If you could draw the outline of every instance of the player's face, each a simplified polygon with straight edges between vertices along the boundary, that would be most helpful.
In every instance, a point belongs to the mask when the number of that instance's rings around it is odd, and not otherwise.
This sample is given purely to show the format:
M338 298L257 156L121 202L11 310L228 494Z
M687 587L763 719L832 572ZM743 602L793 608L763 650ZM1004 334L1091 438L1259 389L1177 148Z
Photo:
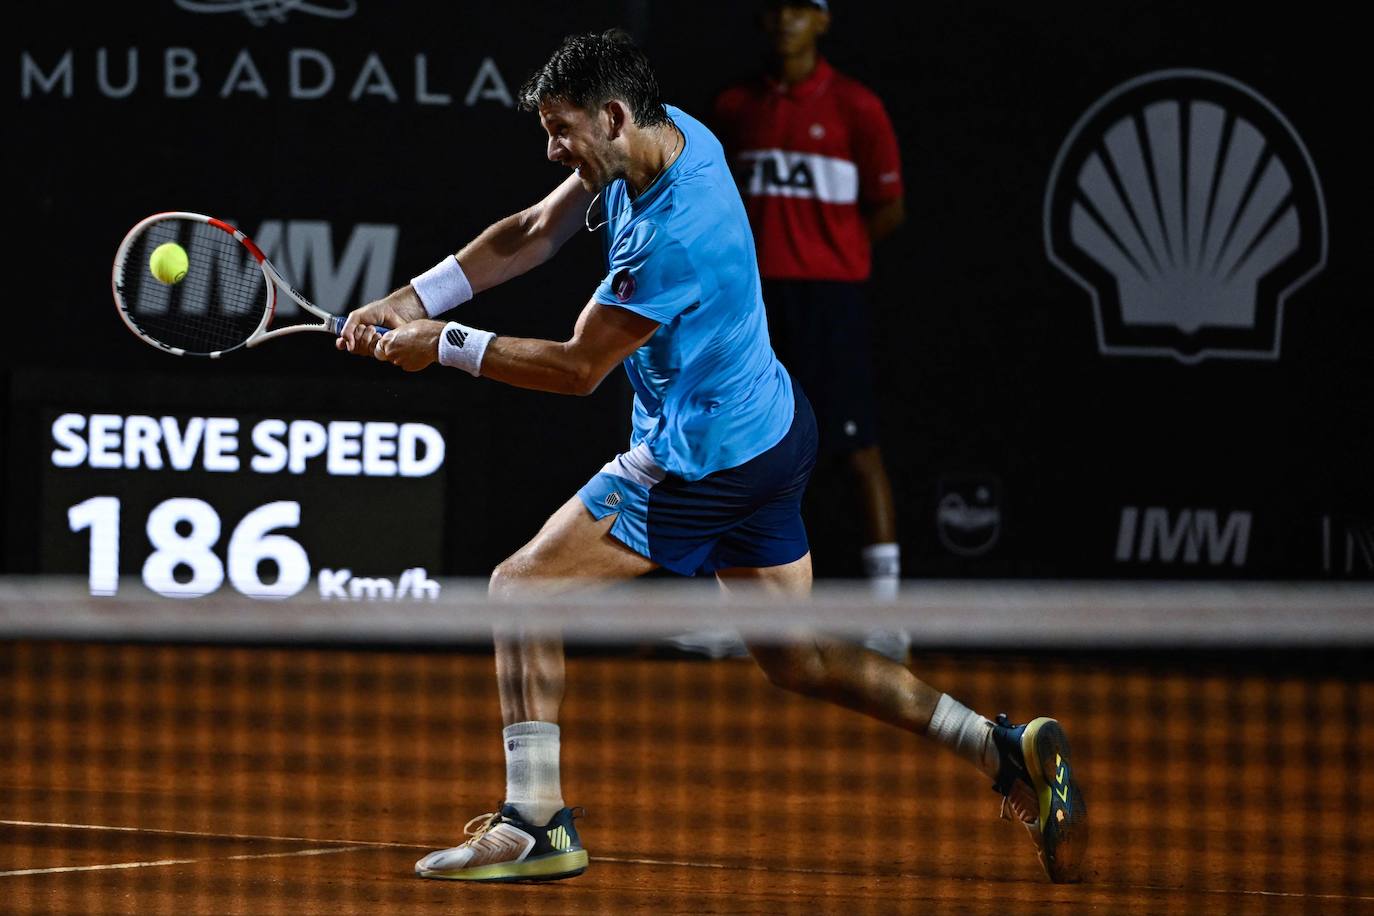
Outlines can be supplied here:
M808 3L800 2L775 2L767 5L761 14L760 22L770 48L778 56L785 57L815 49L821 36L828 30L829 20L828 13Z
M597 111L589 112L562 101L548 101L541 105L539 112L541 123L548 135L547 158L575 170L584 188L589 191L600 190L624 170L616 168L616 151L611 141L605 112Z

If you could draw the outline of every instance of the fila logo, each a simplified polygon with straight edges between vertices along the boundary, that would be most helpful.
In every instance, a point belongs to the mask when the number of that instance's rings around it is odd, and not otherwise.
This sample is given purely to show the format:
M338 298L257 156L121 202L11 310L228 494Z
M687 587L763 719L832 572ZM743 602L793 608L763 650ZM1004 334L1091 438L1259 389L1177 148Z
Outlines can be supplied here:
M572 848L572 843L565 827L560 826L548 832L548 838L550 845L559 850L565 852Z
M805 159L797 159L790 163L781 162L775 157L756 159L756 173L765 186L776 188L789 188L807 192L815 187L815 180L810 167Z
M809 199L832 204L854 204L858 201L859 181L858 166L853 162L832 156L777 149L746 150L737 157L735 164L737 180L745 197L773 196Z
M457 327L449 329L446 333L446 340L452 347L463 348L468 334Z

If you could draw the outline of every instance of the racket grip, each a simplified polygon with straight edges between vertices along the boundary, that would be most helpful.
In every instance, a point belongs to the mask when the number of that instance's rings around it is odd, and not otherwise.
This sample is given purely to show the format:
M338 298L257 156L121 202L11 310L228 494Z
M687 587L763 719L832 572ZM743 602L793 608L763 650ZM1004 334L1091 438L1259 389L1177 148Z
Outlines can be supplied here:
M346 322L346 316L334 316L329 319L329 330L339 337ZM374 330L376 330L379 335L387 333L388 329L374 326Z

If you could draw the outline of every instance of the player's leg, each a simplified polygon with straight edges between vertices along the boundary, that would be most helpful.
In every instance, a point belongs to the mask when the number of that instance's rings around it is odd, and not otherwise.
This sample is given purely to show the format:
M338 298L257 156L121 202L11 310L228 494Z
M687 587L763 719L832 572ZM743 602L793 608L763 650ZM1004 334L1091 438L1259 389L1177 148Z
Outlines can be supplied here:
M862 646L819 632L802 631L749 641L749 649L770 680L784 688L841 705L921 735L956 752L988 775L1030 832L1047 873L1056 881L1076 879L1086 838L1086 813L1068 764L1068 746L1056 721L1038 718L1024 726L1013 726L1000 716L995 724L923 681L902 664ZM807 534L800 512L801 500L815 455L815 427L804 394L798 394L797 420L776 455L760 457L768 472L759 479L774 481L770 498L721 537L707 560L726 592L745 586L790 596L804 597L811 588L811 563Z
M785 689L839 704L918 734L926 734L942 694L920 680L904 666L861 645L808 630L773 638L748 640L749 651L771 682ZM735 567L718 570L716 575L724 589L745 586L780 594L807 595L811 588L811 561L809 553L793 563L770 567Z
M1016 818L1026 826L1046 873L1055 881L1077 881L1087 840L1086 808L1069 763L1069 748L1062 729L1054 719L1040 718L1016 727L1000 715L994 723L923 681L903 665L858 644L811 630L749 640L749 650L770 681L785 689L846 707L925 737L954 751L992 779ZM745 585L781 595L806 596L811 588L810 553L791 563L765 566L728 566L716 572L725 591ZM801 522L753 516L741 533L756 539L783 541ZM744 539L732 537L721 553L738 558L748 556L750 548Z
M841 705L919 734L925 734L941 694L922 682L903 665L863 646L810 631L799 631L784 637L748 640L748 650L770 681L779 687ZM799 560L781 566L724 568L715 573L725 591L742 586L778 594L804 596L812 591L811 557L809 552Z
M475 881L549 880L575 876L585 870L588 860L561 791L559 710L564 692L564 655L560 634L523 626L516 622L495 629L496 666L503 719L507 778L505 801L498 812L472 819L466 829L472 838L458 846L426 855L415 866L422 877ZM615 515L595 519L576 495L554 513L533 539L495 568L488 589L493 598L509 600L524 595L547 595L643 575L658 565L609 535Z
M609 534L616 515L595 519L576 495L557 510L531 540L495 568L489 581L489 595L502 601L524 594L551 594L641 576L657 568L657 564L634 551ZM498 628L495 634L497 674L504 724L534 720L556 723L563 694L563 649L561 635L514 626Z
M781 687L836 703L917 733L926 734L941 694L919 680L899 662L857 644L808 630L769 639L748 641L748 649L770 680ZM719 583L728 592L736 588L759 589L772 593L802 597L811 593L812 566L805 524L801 516L801 500L816 452L816 425L805 393L797 392L798 419L789 435L790 452L778 455L773 467L778 479L776 494L720 539L711 556Z
M1074 880L1086 836L1082 801L1066 764L1068 747L1056 722L1043 718L1017 728L1001 719L995 724L924 682L902 664L866 648L816 631L797 631L749 641L749 649L770 680L787 689L835 703L927 737L954 750L991 778L1029 829L1047 871L1054 880ZM784 441L756 459L724 475L727 492L750 491L760 503L720 535L705 558L703 568L714 570L725 591L756 589L801 599L811 592L812 572L808 538L801 516L801 500L816 454L816 427L806 396L798 390L796 418ZM699 483L691 488L699 496L705 494ZM1053 772L1057 781L1051 784L1045 774Z
M1087 837L1086 806L1071 768L1068 744L1059 722L1044 717L1016 727L1003 716L992 722L921 680L906 667L860 645L816 632L796 632L773 638L748 640L750 652L771 682L780 687L854 710L927 738L954 751L992 779L1015 817L1026 826L1047 875L1056 882L1078 881ZM717 572L724 585L752 580L775 591L792 592L785 580L788 571L772 569L730 569Z

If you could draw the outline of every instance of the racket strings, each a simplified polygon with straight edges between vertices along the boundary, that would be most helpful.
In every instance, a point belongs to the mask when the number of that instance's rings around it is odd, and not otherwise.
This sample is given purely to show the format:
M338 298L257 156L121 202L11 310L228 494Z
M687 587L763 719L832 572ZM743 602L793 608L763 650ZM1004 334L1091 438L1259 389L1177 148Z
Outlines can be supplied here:
M262 322L267 306L267 280L256 259L234 236L212 225L193 220L174 218L153 222L129 248L123 272L122 294L130 320L148 337L164 345L200 355L233 349L244 344ZM174 284L164 283L151 273L150 260L154 251L165 242L176 242L187 252L188 266L184 279Z

